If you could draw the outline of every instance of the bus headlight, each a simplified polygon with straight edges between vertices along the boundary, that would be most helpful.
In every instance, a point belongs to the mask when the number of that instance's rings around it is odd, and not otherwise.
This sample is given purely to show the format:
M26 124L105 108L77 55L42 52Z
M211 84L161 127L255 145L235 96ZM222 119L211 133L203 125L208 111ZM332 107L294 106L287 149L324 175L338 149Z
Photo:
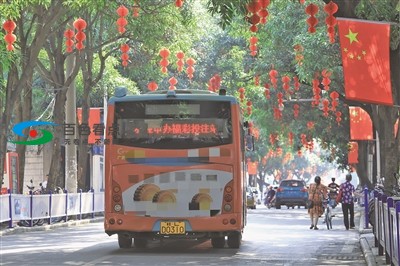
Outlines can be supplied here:
M114 211L119 212L122 210L122 206L120 204L116 204L115 206L114 204Z

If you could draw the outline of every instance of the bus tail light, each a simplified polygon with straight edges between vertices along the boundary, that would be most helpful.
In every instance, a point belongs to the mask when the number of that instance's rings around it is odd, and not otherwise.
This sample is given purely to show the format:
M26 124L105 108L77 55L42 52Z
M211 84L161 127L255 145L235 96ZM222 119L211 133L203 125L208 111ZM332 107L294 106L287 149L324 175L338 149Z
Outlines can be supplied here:
M123 207L122 200L122 192L121 188L118 183L117 184L114 180L113 183L112 198L113 210L114 212L118 212L122 211Z
M118 219L117 222L118 225L120 225L124 222L123 221L122 219Z
M228 182L224 189L223 202L223 208L222 213L232 212L233 208L234 201L233 190L233 181L229 181L231 182Z
M231 220L230 218L230 222L232 225L236 224L236 219L232 218Z
M111 225L115 224L115 219L114 218L111 218L110 217L109 222Z
M232 210L232 206L229 204L224 204L224 211L226 212L230 212Z

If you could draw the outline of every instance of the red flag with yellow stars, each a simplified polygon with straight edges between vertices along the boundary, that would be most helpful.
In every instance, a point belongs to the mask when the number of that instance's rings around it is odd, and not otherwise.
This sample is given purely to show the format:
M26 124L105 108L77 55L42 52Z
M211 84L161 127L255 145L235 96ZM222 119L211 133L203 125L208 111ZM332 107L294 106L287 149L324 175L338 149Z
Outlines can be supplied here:
M349 109L350 119L350 139L353 140L373 140L373 132L372 121L368 113L363 109L359 107L351 107L350 105Z
M348 160L348 164L357 164L358 162L358 143L356 142L349 142Z
M386 23L371 21L351 19L343 19L337 18L338 24L344 76L345 92L346 98L352 100L371 103L389 105L393 105L392 93L391 88L389 47L390 35L390 24Z

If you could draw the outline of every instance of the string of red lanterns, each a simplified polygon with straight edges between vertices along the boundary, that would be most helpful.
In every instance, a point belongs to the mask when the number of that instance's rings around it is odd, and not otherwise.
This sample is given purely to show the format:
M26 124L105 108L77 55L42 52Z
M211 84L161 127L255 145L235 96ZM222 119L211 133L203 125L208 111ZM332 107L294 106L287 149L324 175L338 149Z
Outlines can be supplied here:
M72 29L68 29L64 32L64 36L66 39L65 43L66 47L66 51L69 53L73 51L73 47L75 43L74 42L73 38L75 34L73 30Z
M318 23L318 19L315 16L318 12L319 9L317 5L311 3L306 7L305 12L310 16L307 20L307 24L309 25L308 32L313 33L317 30L316 29L315 27Z
M188 66L186 70L187 74L189 79L191 80L193 77L194 70L195 70L193 66L196 62L193 58L188 58L186 61L186 62Z
M85 48L85 47L83 44L83 42L86 38L86 36L84 32L82 31L86 28L87 24L86 21L81 18L77 18L73 23L74 28L78 31L77 32L75 36L76 44L75 46L79 51Z
M178 82L178 81L175 77L171 77L169 80L170 86L169 85L169 90L174 90L176 89L175 86Z
M245 88L242 87L238 89L239 94L240 102L243 102L245 97Z
M121 56L122 64L125 68L128 64L129 57L128 52L130 49L129 45L127 44L122 44L120 48L121 52L122 52Z
M330 77L332 73L325 69L321 72L323 77L323 78L322 82L321 82L324 87L325 92L326 91L329 91L329 86L331 82Z
M265 83L264 86L265 90L264 88L264 95L267 100L269 100L271 96L270 95L270 87L268 83Z
M260 22L261 24L265 24L267 20L269 13L267 9L270 4L270 0L259 0L260 6L260 11L259 9L258 14L260 18Z
M161 72L165 74L168 72L167 67L169 65L168 56L170 55L170 51L166 48L162 48L159 52L159 54L162 58L159 63L161 66Z
M138 1L139 0L135 1L134 2L134 6L132 7L132 11L133 17L137 18L138 16L139 18L140 7Z
M328 15L328 16L325 20L325 22L327 26L327 33L329 37L330 41L330 43L334 43L335 41L335 37L334 39L335 34L335 30L334 28L337 23L336 18L332 15L338 11L338 5L332 1L331 1L324 6L324 10Z
M13 51L14 49L14 45L12 44L16 41L16 37L13 33L16 27L16 23L12 20L8 19L10 20L6 20L3 24L3 28L6 32L6 36L5 34L4 39L6 41L7 45L6 47L8 51Z
M249 47L251 52L250 53L253 57L256 56L257 52L257 46L258 38L256 36L252 36L251 38L250 36L250 45Z
M252 102L251 101L247 101L247 105L246 103L247 107L247 114L250 115L251 115L252 111Z
M257 32L258 30L257 24L260 22L260 17L258 14L259 10L260 12L261 6L259 0L253 0L253 1L246 5L246 8L250 14L252 15L248 17L249 22L253 25L250 27L250 31L253 32Z
M153 91L157 90L158 86L158 84L156 82L152 81L153 82L149 82L147 86L150 91Z
M181 72L183 70L184 62L184 56L185 56L184 52L180 51L179 50L176 54L177 60L178 58L176 65L177 63L177 68L178 72Z
M128 23L125 17L129 14L129 10L123 5L120 5L117 10L117 15L118 13L119 17L117 20L118 30L120 34L122 34L126 31L125 27Z
M277 81L278 71L277 71L274 69L272 69L269 73L270 81L274 89L275 88L276 90L277 86Z

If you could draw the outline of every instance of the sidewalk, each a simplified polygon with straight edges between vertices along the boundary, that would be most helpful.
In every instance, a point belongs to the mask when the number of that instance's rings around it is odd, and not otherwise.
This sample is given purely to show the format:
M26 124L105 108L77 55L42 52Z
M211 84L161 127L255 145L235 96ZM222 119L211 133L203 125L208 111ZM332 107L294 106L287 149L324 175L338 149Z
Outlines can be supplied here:
M102 222L104 221L104 217L94 217L96 218L77 220L70 220L66 222L61 222L48 225L37 226L31 227L24 227L16 225L12 228L0 228L0 237L4 235L14 234L32 231L45 231L61 227L68 227L85 224L91 223Z
M378 253L378 249L375 245L375 241L374 236L371 225L370 224L368 229L364 229L365 225L365 221L364 208L362 208L361 211L359 230L360 236L360 240L361 248L368 266L385 265L391 266L389 265L391 264L386 264L386 261L385 256L379 256Z

